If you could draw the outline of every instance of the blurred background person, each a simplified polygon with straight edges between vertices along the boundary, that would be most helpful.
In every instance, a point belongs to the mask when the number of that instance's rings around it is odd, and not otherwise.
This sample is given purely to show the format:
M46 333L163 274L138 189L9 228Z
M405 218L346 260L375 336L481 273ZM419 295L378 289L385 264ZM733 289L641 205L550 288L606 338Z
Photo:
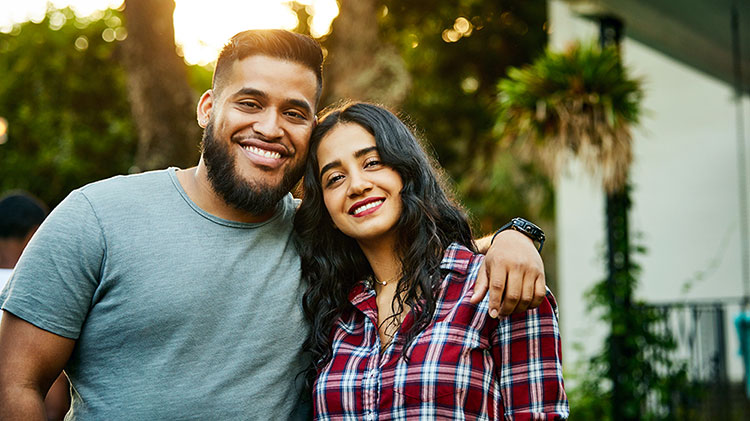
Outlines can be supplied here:
M25 247L44 219L47 214L47 207L38 199L27 193L17 191L4 195L0 200L0 290L4 287Z

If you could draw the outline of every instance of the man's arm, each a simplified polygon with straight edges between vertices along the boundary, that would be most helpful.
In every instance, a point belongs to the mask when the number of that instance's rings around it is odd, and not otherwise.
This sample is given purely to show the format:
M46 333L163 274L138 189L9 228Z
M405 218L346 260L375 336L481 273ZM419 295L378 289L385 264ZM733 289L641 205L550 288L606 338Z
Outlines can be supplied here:
M48 390L60 373L70 356L76 341L43 330L7 312L3 312L0 328L0 421L46 420L44 398Z
M486 296L489 285L489 305L488 310L491 317L505 316L515 313L523 312L530 308L537 308L546 294L546 286L543 261L532 240L525 235L515 230L506 230L497 234L493 242L491 235L481 238L475 242L480 253L485 253L486 257L479 272L471 302L477 304Z

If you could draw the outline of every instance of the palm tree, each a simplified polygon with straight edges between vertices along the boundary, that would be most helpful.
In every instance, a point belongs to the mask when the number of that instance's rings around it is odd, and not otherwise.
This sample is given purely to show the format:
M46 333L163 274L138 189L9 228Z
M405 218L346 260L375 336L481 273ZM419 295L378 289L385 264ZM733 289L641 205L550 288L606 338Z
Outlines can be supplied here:
M632 337L628 341L627 335L648 335L647 326L636 326L638 318L630 304L635 284L628 237L627 215L630 204L628 181L628 173L632 160L631 127L638 122L642 92L639 81L628 77L616 46L603 47L575 44L563 52L547 51L532 64L523 68L513 68L508 71L508 78L500 82L498 132L502 145L513 146L523 156L538 161L553 180L569 159L574 157L581 161L590 173L600 178L607 197L608 277L600 289L606 291L606 318L611 324L608 347L605 352L608 362L607 374L612 381L611 409L613 420L638 419L644 388L624 378L635 363L639 350Z
M519 152L542 163L549 176L554 179L569 158L577 157L591 173L601 178L604 189L610 194L623 189L626 185L628 170L632 161L630 127L638 122L642 94L639 81L628 78L615 47L602 48L576 44L561 53L548 50L530 66L509 69L507 78L499 83L500 115L498 129L502 144L518 146Z

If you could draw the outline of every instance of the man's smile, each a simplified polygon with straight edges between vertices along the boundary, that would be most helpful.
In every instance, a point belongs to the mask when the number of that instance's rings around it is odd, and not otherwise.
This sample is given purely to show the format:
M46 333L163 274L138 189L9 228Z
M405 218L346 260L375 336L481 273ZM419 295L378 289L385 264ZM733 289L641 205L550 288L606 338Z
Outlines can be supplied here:
M237 142L246 157L254 164L261 167L271 169L279 168L293 154L289 152L287 148L280 144L267 142L257 139L252 138L242 140Z

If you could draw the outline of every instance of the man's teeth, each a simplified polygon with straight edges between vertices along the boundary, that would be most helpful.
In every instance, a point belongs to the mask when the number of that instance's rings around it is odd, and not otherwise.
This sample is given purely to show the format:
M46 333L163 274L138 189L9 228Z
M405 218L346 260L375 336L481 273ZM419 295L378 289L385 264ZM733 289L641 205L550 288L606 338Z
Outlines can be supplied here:
M376 200L378 201L371 202L355 209L353 213L356 215L374 207L379 206L382 202L383 204L383 200Z
M254 146L243 146L244 149L252 153L268 158L277 159L281 158L281 154L277 152L268 151Z

